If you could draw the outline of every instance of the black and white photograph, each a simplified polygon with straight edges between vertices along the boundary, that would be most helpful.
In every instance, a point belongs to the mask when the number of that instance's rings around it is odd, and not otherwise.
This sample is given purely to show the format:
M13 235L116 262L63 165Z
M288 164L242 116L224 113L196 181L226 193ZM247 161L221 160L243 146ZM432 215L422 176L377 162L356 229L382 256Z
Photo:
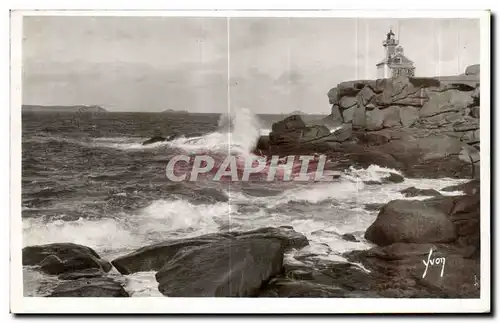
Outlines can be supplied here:
M387 300L395 313L405 310L397 302L412 299L414 312L439 312L434 306L444 300L456 300L450 312L488 312L490 308L490 160L489 129L490 106L489 11L475 11L450 14L370 13L244 12L159 12L151 14L19 10L11 12L13 75L11 117L13 159L11 200L11 262L19 283L14 285L19 311L37 300L57 311L57 304L70 304L74 311L108 311L96 307L133 297L142 306L162 301L168 306L153 311L175 312L174 300L194 304L239 299L263 304L243 309L247 314L280 301L296 311L309 300L351 305L325 307L326 312L377 312L370 304ZM134 302L128 302L119 311L133 311ZM95 298L92 305L80 306L88 298ZM191 313L201 311L192 305Z

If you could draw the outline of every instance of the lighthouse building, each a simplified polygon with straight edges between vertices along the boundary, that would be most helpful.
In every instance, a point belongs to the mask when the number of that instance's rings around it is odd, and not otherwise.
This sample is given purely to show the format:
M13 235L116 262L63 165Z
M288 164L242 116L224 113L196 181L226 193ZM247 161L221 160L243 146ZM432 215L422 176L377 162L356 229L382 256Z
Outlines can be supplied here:
M404 51L402 46L399 46L399 41L395 39L395 35L391 29L386 38L383 42L383 46L385 50L385 56L384 60L377 64L377 78L390 78L397 77L403 75L410 77L415 76L415 69L414 62L409 59L404 55Z

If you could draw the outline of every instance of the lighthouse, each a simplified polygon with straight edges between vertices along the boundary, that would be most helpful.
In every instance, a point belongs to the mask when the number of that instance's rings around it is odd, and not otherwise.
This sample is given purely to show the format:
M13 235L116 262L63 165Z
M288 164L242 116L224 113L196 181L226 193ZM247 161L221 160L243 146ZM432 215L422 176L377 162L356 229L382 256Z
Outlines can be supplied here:
M377 69L377 78L392 78L400 76L404 76L413 77L415 74L415 69L414 62L409 59L404 55L404 51L403 47L399 45L399 40L395 39L395 35L391 29L387 34L385 39L382 44L384 48L385 54L385 58L381 62L376 65Z

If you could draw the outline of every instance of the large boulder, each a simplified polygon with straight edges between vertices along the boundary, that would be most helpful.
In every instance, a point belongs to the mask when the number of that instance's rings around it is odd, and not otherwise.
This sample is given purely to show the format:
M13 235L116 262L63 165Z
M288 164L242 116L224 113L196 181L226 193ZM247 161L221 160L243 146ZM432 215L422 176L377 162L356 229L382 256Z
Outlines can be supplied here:
M198 237L166 241L141 248L133 252L113 260L112 263L121 274L130 274L142 271L158 271L181 251L213 244L229 242L248 238L271 239L281 241L285 250L294 249L299 249L309 244L306 237L290 228L286 227L267 227L249 231L237 231L226 233L219 233L203 235Z
M180 253L163 267L155 276L159 284L159 291L166 296L173 297L248 297L258 295L262 285L272 277L282 272L284 246L281 240L275 239L249 238L225 241L187 250Z
M419 116L419 112L418 108L417 108L409 106L405 107L402 107L398 110L401 123L403 127L410 127L418 120Z
M262 239L275 239L281 241L283 245L285 251L289 251L294 249L298 250L310 244L307 237L302 234L295 231L293 227L283 226L278 227L267 227L261 228L254 230L248 231L232 232L231 235L237 239L259 238Z
M429 93L429 100L424 104L422 108L419 112L420 117L429 117L445 113L446 112L457 112L464 111L466 107L473 103L472 95L473 91L461 91L454 89L444 91L432 92Z
M419 176L423 171L427 176L436 177L432 174L443 176L470 176L475 172L469 168L478 166L479 156L479 152L473 147L468 145L453 137L441 135L431 135L426 137L409 139L393 140L376 148L380 151L389 154L394 157L397 161L403 165L403 169L410 175Z
M427 244L395 243L384 247L375 247L368 250L349 252L345 256L351 261L363 264L367 269L371 271L370 275L373 289L384 297L399 298L413 298L417 297L434 298L477 298L480 294L480 272L479 259L471 257L470 249L443 244ZM424 261L428 263L427 270Z
M342 123L343 119L343 118L338 105L333 105L331 111L330 118L331 116L331 121L335 123Z
M438 209L431 207L420 201L396 200L390 202L383 207L379 213L376 220L367 230L364 238L381 246L389 245L398 242L415 243L425 243L452 242L458 237L454 226L446 214Z
M343 122L346 123L354 123L354 119L356 114L356 111L360 109L357 108L357 106L353 106L353 107L343 110L342 113Z
M167 241L140 248L133 252L115 259L111 262L120 273L125 274L130 274L142 271L157 271L161 269L163 265L172 259L180 249L188 247L196 247L224 240L228 239L227 236L220 234L209 234L200 237Z
M93 268L96 268L104 272L108 272L112 267L108 261L101 259L99 255L92 249L88 247L71 243L55 243L46 245L30 246L23 248L23 265L28 266L38 266L45 273L53 275Z

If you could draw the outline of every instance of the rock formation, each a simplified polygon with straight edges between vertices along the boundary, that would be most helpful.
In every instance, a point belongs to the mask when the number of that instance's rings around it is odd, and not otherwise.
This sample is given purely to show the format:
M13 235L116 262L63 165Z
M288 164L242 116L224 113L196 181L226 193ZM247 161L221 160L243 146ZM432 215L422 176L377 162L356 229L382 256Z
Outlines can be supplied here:
M467 67L466 73L458 76L427 78L412 78L404 77L385 79L342 82L328 92L329 101L332 106L331 115L323 120L323 124L306 125L299 116L292 116L274 124L268 139L260 139L259 150L272 154L291 154L306 153L311 151L330 154L341 153L341 158L349 159L351 163L367 166L371 164L400 169L407 175L414 177L468 177L477 178L479 174L479 107L480 99L479 66Z
M440 196L421 201L392 201L382 207L377 219L367 231L365 237L378 245L370 250L348 252L345 256L351 261L361 262L370 272L372 290L385 297L437 297L460 298L480 297L480 190L478 181L472 181L463 185L449 188L453 191L462 189L466 195L460 196ZM428 259L445 259L445 262L435 268L434 264L426 269L424 262Z
M22 257L23 265L28 266L32 266L45 273L51 275L58 275L58 278L61 282L52 292L48 297L128 297L129 295L124 289L121 282L117 281L114 277L105 275L112 269L112 265L108 261L104 260L92 249L88 247L71 243L56 243L44 245L30 246L23 248Z

